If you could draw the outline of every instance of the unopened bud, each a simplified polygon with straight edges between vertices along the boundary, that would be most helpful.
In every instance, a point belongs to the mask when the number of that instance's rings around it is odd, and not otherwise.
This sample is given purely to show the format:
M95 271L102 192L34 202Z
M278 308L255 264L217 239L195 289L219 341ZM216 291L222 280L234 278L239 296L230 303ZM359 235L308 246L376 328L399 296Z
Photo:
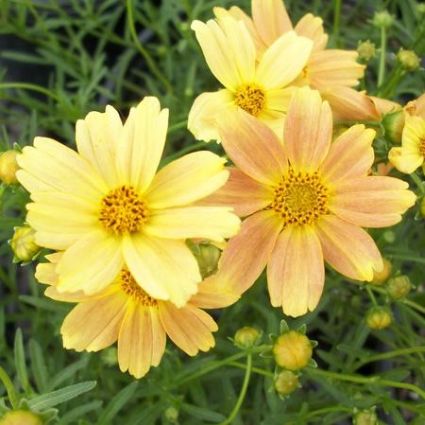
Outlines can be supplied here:
M173 424L178 424L179 412L175 407L170 406L172 407L168 407L165 411L164 414L167 421Z
M405 275L401 275L392 278L388 281L387 286L387 290L391 298L396 300L403 298L408 295L412 287L409 277Z
M283 370L277 375L274 380L274 387L277 393L282 396L286 396L290 394L294 391L299 387L299 379L297 375L291 371L287 370Z
M220 257L221 253L220 249L214 245L207 243L202 242L191 245L191 249L194 255L197 260L200 271L203 278L207 277L214 273L217 269L218 262Z
M30 411L20 410L15 410L13 411L9 411L3 415L0 419L0 425L43 425L43 421L39 416L34 413Z
M394 19L392 15L390 15L388 11L384 10L385 11L375 12L375 13L372 21L374 26L380 28L389 28L394 23Z
M367 41L361 42L358 44L357 51L359 55L359 58L365 61L369 61L371 59L375 56L376 52L375 44L368 40Z
M299 332L291 330L281 335L277 338L273 347L273 352L275 360L278 366L290 370L297 370L306 367L312 356L312 345L309 339L303 334Z
M251 348L259 342L261 338L261 333L258 329L251 327L246 326L241 328L235 333L234 340L236 345L241 348Z
M391 312L388 308L376 306L371 308L367 313L366 318L366 324L370 329L379 330L386 328L390 325L392 321L392 317Z
M16 173L19 168L16 158L18 154L18 152L14 150L9 150L0 154L0 179L3 183L8 184L14 184L18 182L16 177Z
M362 410L356 413L353 418L353 425L378 425L378 418L375 412L375 408L370 409Z
M20 227L16 227L14 234L10 242L10 245L17 260L25 262L31 261L36 254L40 251L40 247L35 243L35 231L31 227L27 226L22 226Z
M425 14L425 3L421 3L417 4L417 12L420 14Z
M417 70L420 66L420 59L416 54L414 51L408 50L400 49L397 55L397 59L398 61L406 71L413 71Z
M385 131L385 136L388 140L394 144L400 144L401 142L403 129L405 124L405 117L404 110L400 109L385 115L382 121L383 126Z
M101 361L107 366L114 366L118 364L118 355L117 348L115 347L109 347L101 352Z
M374 271L373 280L369 283L376 286L378 286L384 284L391 274L392 269L392 265L390 261L384 258L383 261L383 268L380 272Z

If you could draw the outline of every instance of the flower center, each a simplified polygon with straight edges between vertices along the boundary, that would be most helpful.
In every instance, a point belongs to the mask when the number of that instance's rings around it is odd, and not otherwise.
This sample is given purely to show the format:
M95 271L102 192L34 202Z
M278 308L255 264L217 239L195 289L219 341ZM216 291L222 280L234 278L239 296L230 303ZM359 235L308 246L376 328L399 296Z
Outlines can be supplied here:
M235 104L250 114L254 116L258 116L263 109L265 105L265 94L263 90L256 86L247 84L238 88L234 96Z
M425 138L421 138L419 141L419 151L422 156L425 157Z
M119 280L122 291L127 295L131 297L135 301L144 306L150 307L157 306L157 301L146 293L138 284L128 270L124 269L120 273Z
M143 223L147 220L148 212L145 204L133 187L124 185L108 193L101 201L101 209L99 219L102 224L106 229L118 234L127 233L131 233L139 231Z
M315 222L320 216L328 213L328 190L322 182L318 173L295 173L291 168L287 175L283 176L281 181L275 189L274 199L271 206L283 219L285 225L293 224L300 225L311 224Z

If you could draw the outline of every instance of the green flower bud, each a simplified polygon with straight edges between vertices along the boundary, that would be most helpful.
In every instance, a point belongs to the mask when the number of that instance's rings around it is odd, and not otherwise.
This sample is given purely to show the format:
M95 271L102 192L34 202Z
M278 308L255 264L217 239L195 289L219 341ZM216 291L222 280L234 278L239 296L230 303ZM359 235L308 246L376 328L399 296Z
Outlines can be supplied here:
M170 423L177 424L178 422L179 415L179 411L174 407L171 406L166 409L164 413L166 420L170 422Z
M397 300L403 298L408 295L412 287L409 277L405 275L401 275L392 278L388 281L387 286L387 290L391 298Z
M10 245L17 260L25 262L31 261L36 254L40 251L40 247L35 243L35 232L30 226L24 225L26 226L16 227L14 234L10 242Z
M384 10L379 12L375 12L372 23L375 27L382 28L388 28L392 26L394 22L394 16L390 15L388 11Z
M385 307L377 306L372 308L367 312L366 319L366 324L370 329L379 330L386 328L392 323L392 315L390 310Z
M376 51L375 44L368 40L363 42L359 42L357 49L357 51L359 55L359 59L361 59L365 61L369 61L371 59L376 55Z
M402 108L393 112L391 112L385 115L382 121L383 126L385 131L385 135L387 139L394 144L400 144L402 137L402 133L405 123L405 114Z
M378 425L378 418L375 412L375 411L374 407L373 409L362 410L356 413L353 418L353 425Z
M420 59L413 50L408 50L400 49L397 55L397 59L398 61L406 71L414 71L420 68Z
M282 396L286 396L290 394L294 391L299 387L299 379L297 375L291 371L287 370L283 370L277 375L274 380L274 387L277 393Z
M258 343L261 338L261 333L258 329L251 327L246 326L239 329L235 334L234 338L235 344L239 347L244 349L252 347Z

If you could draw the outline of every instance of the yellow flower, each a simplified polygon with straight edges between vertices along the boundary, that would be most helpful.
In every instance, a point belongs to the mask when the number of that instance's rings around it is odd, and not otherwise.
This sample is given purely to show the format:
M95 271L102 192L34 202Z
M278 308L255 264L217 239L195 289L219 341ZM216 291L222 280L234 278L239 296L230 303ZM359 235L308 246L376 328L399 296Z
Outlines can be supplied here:
M12 184L17 183L16 173L19 168L16 158L18 154L18 152L14 150L9 150L0 154L0 181L6 184Z
M223 117L220 132L224 149L235 165L225 186L204 202L210 205L231 205L240 217L245 217L239 234L229 240L221 256L217 272L207 279L220 281L243 292L252 286L267 265L268 292L273 306L282 306L284 314L298 316L316 308L323 290L325 273L324 260L339 272L352 279L371 281L375 272L383 268L382 258L374 241L362 227L388 227L399 222L403 213L415 203L416 197L408 188L408 184L400 179L384 176L371 176L369 172L375 158L372 143L376 132L361 125L353 126L341 134L332 143L333 125L329 104L322 100L318 92L305 87L297 90L290 103L286 120L283 145L268 127L249 115Z
M273 352L276 364L283 368L293 371L306 367L312 356L312 346L310 340L302 333L295 331L288 331L278 337L273 347Z
M156 299L168 300L180 307L197 291L198 283L202 280L196 260L185 243L185 238L203 238L220 241L234 234L239 229L239 219L231 213L229 207L212 208L191 205L196 201L212 193L225 183L228 177L223 158L209 152L192 153L170 163L156 173L163 150L167 131L168 110L160 110L159 100L147 96L137 107L131 109L129 117L123 126L117 111L108 105L105 113L90 112L85 119L77 121L76 134L78 153L56 141L45 138L35 138L34 147L25 147L18 159L21 169L18 173L18 180L31 194L32 203L28 204L27 222L36 230L35 240L38 245L56 250L63 250L64 254L57 266L58 278L57 291L70 292L83 291L89 295L100 292L113 281L125 264L141 288Z
M63 255L59 252L48 256L49 263L42 263L37 266L36 277L40 282L50 285L45 292L48 297L60 301L78 303L71 311L65 319L61 329L64 347L78 351L99 351L118 342L118 363L122 372L128 372L137 378L143 377L152 366L158 366L164 353L167 335L181 350L193 357L200 351L207 351L215 345L212 333L218 329L214 320L202 308L221 308L234 303L239 298L238 294L231 293L219 285L214 287L205 283L198 284L198 293L189 300L184 307L178 308L171 302L158 299L149 295L143 290L129 271L125 267L118 273L113 282L100 292L93 295L86 295L82 292L66 293L57 291L58 278L57 267Z
M206 141L219 139L216 120L229 112L241 109L256 117L276 130L279 135L282 130L284 113L292 91L286 88L300 73L304 67L311 52L312 42L304 37L299 37L293 32L288 32L278 39L265 50L261 58L257 62L257 55L254 43L247 29L243 23L231 17L225 17L218 20L210 20L206 23L194 20L192 27L200 44L207 63L213 74L225 88L214 92L201 94L195 101L188 116L188 128L197 138Z
M31 261L35 255L39 252L40 248L35 242L35 230L28 226L15 227L14 234L10 242L11 247L16 258L20 261L25 261L23 262Z
M214 8L214 12L219 21L231 17L245 24L257 49L257 57L261 59L265 51L283 35L294 31L300 36L311 39L314 44L306 64L296 81L291 82L292 85L302 86L306 85L319 91L324 99L328 100L336 118L347 120L374 120L380 118L374 104L367 95L353 89L363 77L365 66L355 62L359 54L355 51L336 49L326 49L328 37L324 30L322 19L309 13L305 15L293 27L282 0L252 0L252 19L237 7L232 7L228 11L222 8ZM282 50L282 55L286 54Z

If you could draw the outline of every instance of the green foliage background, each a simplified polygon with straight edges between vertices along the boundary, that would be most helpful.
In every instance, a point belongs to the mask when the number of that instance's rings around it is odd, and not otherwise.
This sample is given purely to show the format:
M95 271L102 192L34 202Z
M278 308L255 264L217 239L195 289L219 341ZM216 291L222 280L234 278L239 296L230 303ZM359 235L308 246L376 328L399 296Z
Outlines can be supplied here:
M155 1L35 0L0 0L0 146L4 151L16 141L21 146L31 143L35 135L47 135L74 147L74 122L92 110L103 110L106 104L113 104L125 117L130 106L147 94L159 97L163 106L170 108L170 127L165 162L186 152L202 148L221 152L220 146L196 142L186 128L186 118L194 98L201 92L219 88L208 69L190 28L191 20L212 18L212 6L236 4L249 11L249 1L163 0L160 6ZM235 347L229 339L243 325L255 326L263 331L263 343L269 343L269 334L278 334L282 312L270 306L263 278L235 306L214 314L220 326L215 349L191 360L169 343L161 365L140 382L120 373L116 364L114 348L95 354L68 352L62 349L59 332L60 324L70 307L42 297L43 287L33 279L33 265L13 265L8 241L15 226L23 223L27 196L21 189L4 187L1 200L0 237L0 364L12 378L16 389L22 396L45 409L54 406L59 409L59 424L205 424L224 423L238 398L244 374L246 353ZM324 295L317 311L300 318L287 320L290 328L307 325L307 336L319 342L313 353L319 368L309 367L301 375L302 388L283 400L273 390L274 359L254 354L254 371L246 397L234 425L323 424L349 424L355 410L376 407L382 424L425 424L425 365L424 224L415 207L401 224L389 230L372 232L385 257L392 261L395 272L407 273L416 287L408 299L390 303L385 289L355 284L328 269ZM420 14L414 0L343 1L340 15L337 0L289 1L285 3L294 22L307 12L320 15L331 38L330 45L356 49L359 40L371 39L379 48L381 31L370 23L374 12L385 8L397 18L389 32L386 78L378 93L376 81L379 57L372 59L362 86L370 92L402 102L415 98L425 91L424 69L411 73L404 73L394 57L400 47L413 48L420 57L425 52L425 14ZM373 305L371 291L379 305L390 305L395 321L387 330L371 331L364 323L365 312ZM390 146L381 133L375 145L383 157ZM74 384L81 384L58 393L43 395ZM170 408L179 412L179 418L173 421ZM416 191L423 197L424 188L420 183ZM5 395L5 389L0 385L0 397Z

